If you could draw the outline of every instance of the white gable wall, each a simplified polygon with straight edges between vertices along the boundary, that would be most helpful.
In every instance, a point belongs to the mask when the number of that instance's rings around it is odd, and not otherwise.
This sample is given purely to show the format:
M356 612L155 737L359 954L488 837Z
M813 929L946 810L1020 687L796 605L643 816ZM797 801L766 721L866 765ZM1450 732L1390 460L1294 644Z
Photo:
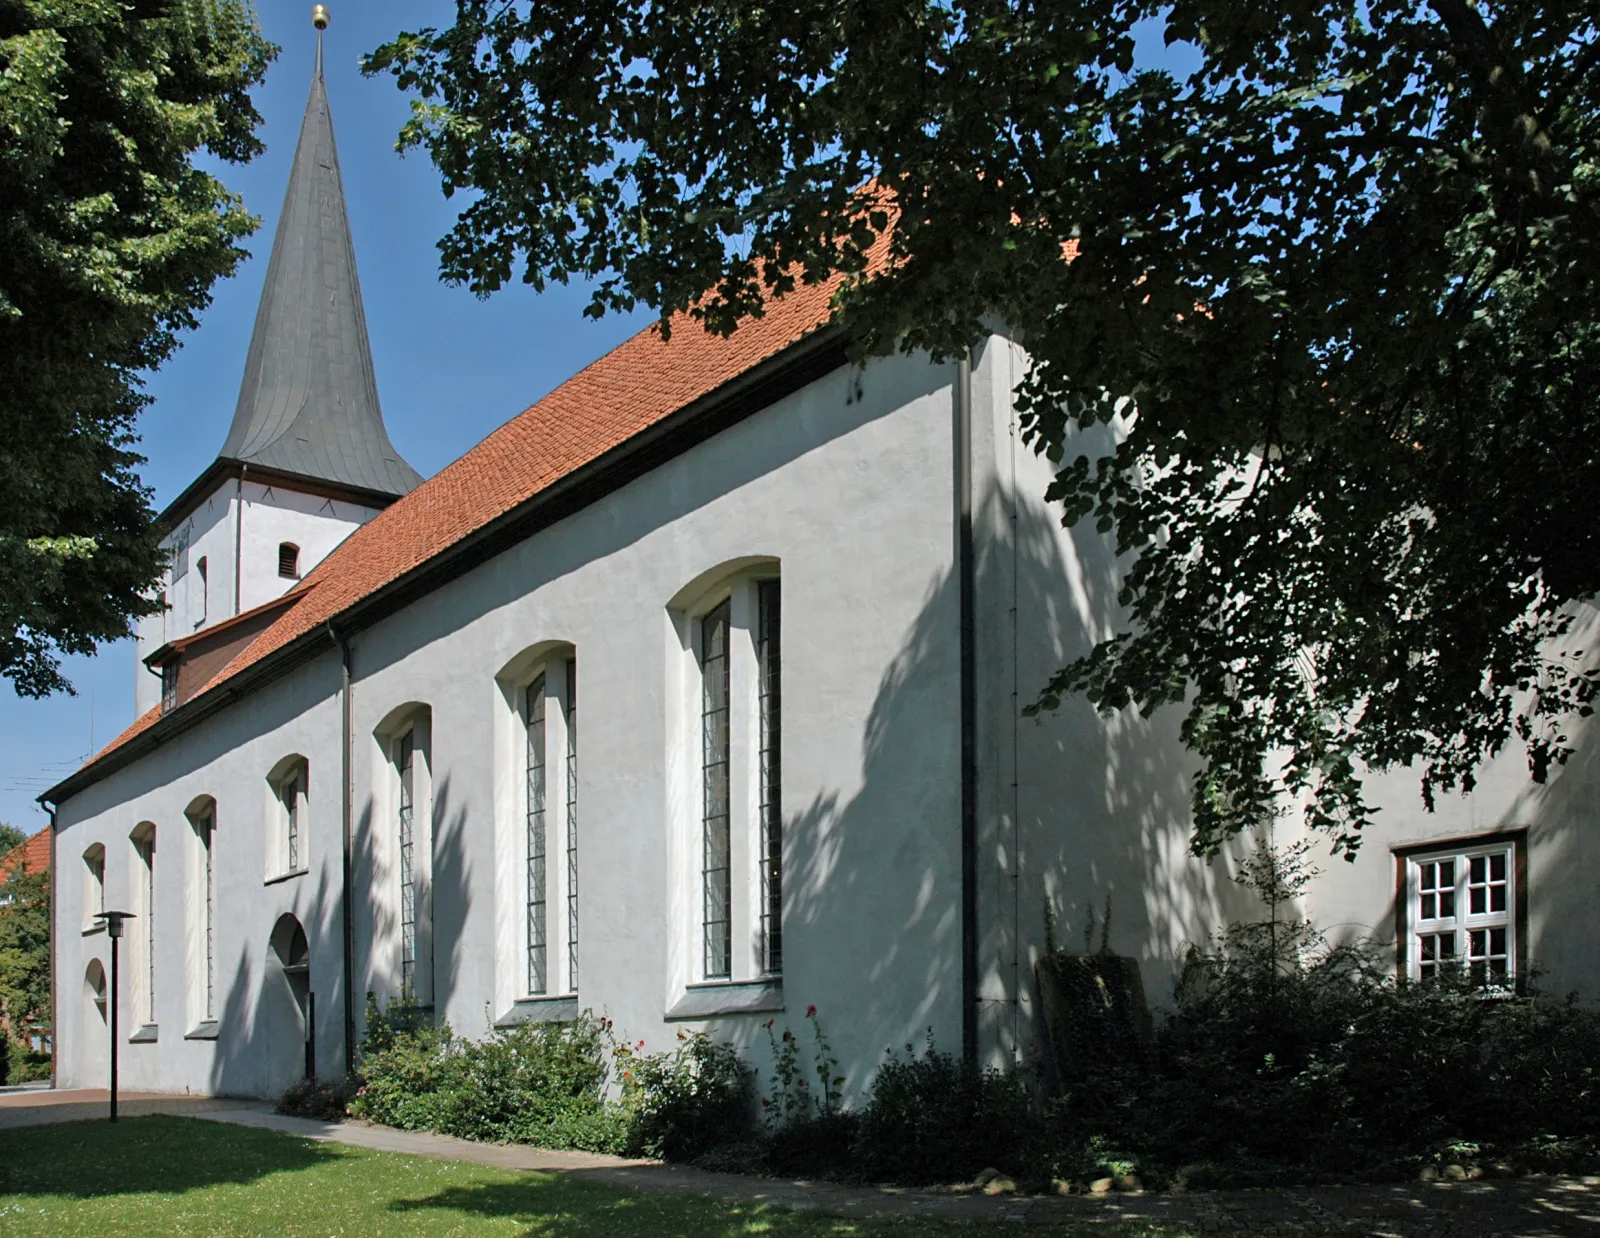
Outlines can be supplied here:
M376 515L379 509L293 490L281 485L265 485L245 479L224 479L162 542L175 561L163 579L167 609L137 623L135 649L136 717L160 703L161 680L147 669L143 660L162 645L280 597L358 527ZM279 576L279 545L288 541L300 547L298 578ZM187 541L186 572L176 581L178 547ZM205 588L197 565L201 557L206 560Z

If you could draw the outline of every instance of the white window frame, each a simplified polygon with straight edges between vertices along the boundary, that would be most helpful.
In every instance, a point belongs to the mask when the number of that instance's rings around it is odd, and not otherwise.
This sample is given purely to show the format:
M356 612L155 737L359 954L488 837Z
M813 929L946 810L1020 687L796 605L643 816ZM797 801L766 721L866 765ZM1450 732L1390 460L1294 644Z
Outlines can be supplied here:
M157 830L153 822L144 821L130 835L131 860L130 881L136 918L132 935L134 971L131 984L136 1028L156 1026L156 1000L155 881L156 844Z
M768 852L767 807L776 815L778 902L777 944L781 943L782 837L781 774L769 784L763 780L763 738L769 738L781 753L781 712L778 735L764 736L761 661L761 587L775 585L781 611L782 576L776 559L750 559L702 578L699 584L683 591L669 608L674 612L686 657L676 748L681 754L681 807L673 816L682 823L677 845L684 896L673 901L687 922L674 973L683 989L782 984L782 956L772 957L765 929L771 873L763 869ZM726 971L716 968L708 952L706 761L704 741L706 618L725 603L728 608L728 785L729 945ZM780 643L776 658L781 675L783 655Z
M1428 979L1446 958L1466 968L1476 984L1489 993L1513 991L1522 976L1522 929L1525 923L1526 878L1523 857L1524 840L1521 834L1503 834L1405 848L1397 857L1404 886L1401 900L1404 925L1402 975L1413 982ZM1504 958L1504 977L1496 977L1492 970L1494 959ZM1482 881L1475 880L1474 862L1481 864ZM1495 948L1500 933L1504 933L1504 951ZM1440 937L1450 938L1449 949L1441 949Z
M105 922L96 918L106 910L105 884L106 848L102 843L95 843L86 848L82 858L84 866L83 889L83 932L88 933L104 930Z
M309 849L311 818L309 794L309 759L299 754L292 754L278 762L267 777L267 812L266 880L272 881L306 873L309 868Z
M186 813L192 833L189 907L191 972L191 989L189 997L192 1024L197 1028L214 1025L217 1020L217 963L218 959L216 901L218 806L214 798L203 797L191 805Z
M517 698L519 744L518 817L522 827L516 832L519 880L520 1000L576 997L579 980L576 965L577 888L576 757L572 688L575 682L576 658L571 651L557 651L526 671ZM529 851L532 842L529 725L530 692L543 684L543 782L544 886L542 901L531 887L536 869ZM542 988L534 982L533 951L533 906L543 901L544 982Z

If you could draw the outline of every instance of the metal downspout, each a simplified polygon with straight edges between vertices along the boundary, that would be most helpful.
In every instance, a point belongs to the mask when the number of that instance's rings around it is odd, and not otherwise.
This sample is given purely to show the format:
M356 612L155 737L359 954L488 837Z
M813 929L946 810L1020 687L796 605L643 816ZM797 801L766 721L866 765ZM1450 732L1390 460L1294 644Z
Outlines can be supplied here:
M355 1067L355 1008L352 984L353 966L352 837L352 721L350 648L347 641L341 637L330 622L327 626L328 634L340 651L341 679L340 688L341 710L341 789L342 869L341 904L343 936L343 980L342 987L344 1030L345 1072L352 1073Z
M49 817L50 839L50 911L49 926L51 1049L51 1068L50 1085L53 1090L58 1086L59 1043L60 1024L59 1019L58 956L58 937L56 925L59 912L58 887L57 838L56 823L58 807L42 798L39 801Z
M971 350L966 351L958 363L955 417L955 501L957 532L957 565L959 596L959 669L961 872L961 973L963 1061L975 1069L979 1055L978 984L978 836L976 714L975 568L973 542L972 471L972 383Z

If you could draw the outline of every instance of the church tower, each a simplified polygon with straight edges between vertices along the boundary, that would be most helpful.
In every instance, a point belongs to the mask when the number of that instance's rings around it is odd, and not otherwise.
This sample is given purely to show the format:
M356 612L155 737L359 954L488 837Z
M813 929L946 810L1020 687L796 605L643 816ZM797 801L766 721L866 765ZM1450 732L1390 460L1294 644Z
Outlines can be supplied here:
M231 426L217 459L160 515L173 561L164 582L165 612L140 621L136 699L139 713L181 694L179 663L210 664L276 616L275 603L350 533L423 479L394 449L383 422L323 74L322 39L328 12L318 4L312 14L318 33L316 66Z

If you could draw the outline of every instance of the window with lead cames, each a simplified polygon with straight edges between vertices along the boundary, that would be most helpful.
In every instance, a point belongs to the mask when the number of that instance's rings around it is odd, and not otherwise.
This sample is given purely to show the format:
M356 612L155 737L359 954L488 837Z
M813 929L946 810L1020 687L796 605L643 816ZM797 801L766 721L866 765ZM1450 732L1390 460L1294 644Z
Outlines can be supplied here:
M1411 937L1409 974L1416 979L1429 980L1448 970L1461 969L1474 985L1486 988L1503 988L1515 980L1515 869L1513 848L1509 843L1420 855L1409 860Z

